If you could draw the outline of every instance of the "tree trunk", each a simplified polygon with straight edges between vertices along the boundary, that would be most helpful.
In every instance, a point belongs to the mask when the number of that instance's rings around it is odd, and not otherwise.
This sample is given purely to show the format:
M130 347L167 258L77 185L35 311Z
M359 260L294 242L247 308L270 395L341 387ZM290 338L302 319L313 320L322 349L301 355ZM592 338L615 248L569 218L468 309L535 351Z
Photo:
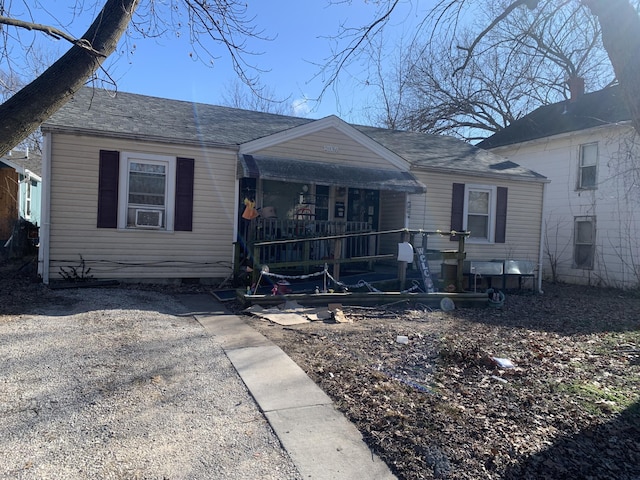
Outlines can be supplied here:
M581 0L598 19L602 30L603 43L613 67L631 114L631 118L636 132L640 133L640 17L628 0Z
M92 50L75 45L41 75L14 95L0 106L0 156L6 153L24 139L61 107L77 92L115 49L120 38L125 31L140 0L107 0L103 9L82 38L86 40Z

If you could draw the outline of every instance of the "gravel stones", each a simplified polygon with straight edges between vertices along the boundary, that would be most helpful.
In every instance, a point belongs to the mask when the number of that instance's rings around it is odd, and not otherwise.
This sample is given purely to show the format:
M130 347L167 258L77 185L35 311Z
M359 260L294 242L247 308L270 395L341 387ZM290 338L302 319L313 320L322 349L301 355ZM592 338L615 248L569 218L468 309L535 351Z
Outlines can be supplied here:
M248 479L299 479L298 473L222 350L193 317L179 315L184 311L171 295L131 289L79 289L48 292L57 301L35 306L35 313L0 317L0 475L0 479L64 478L81 479Z

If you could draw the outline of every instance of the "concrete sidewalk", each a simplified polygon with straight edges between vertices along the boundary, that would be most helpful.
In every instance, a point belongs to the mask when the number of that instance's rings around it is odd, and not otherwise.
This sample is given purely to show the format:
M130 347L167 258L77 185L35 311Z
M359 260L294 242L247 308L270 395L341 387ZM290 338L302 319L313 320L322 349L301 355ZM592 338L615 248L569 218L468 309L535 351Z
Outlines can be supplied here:
M355 478L365 478L370 480L395 479L386 465L369 450L355 426L336 410L331 400L279 347L245 323L241 318L226 311L223 305L209 294L180 295L179 300L203 326L220 344L297 467L302 477L315 480L351 480Z

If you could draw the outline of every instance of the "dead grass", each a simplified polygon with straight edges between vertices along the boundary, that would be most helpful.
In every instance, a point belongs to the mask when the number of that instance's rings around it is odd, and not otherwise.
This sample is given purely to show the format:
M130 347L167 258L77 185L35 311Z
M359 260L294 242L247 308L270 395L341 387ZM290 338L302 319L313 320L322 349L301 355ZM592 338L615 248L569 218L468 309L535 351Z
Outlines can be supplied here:
M640 479L640 299L634 293L563 285L546 285L544 296L508 295L503 309L460 309L447 313L410 307L396 310L374 309L345 309L352 324L316 323L284 328L247 316L254 326L283 348L333 399L338 407L357 425L371 449L380 455L401 479L445 478L458 479L496 478L505 479L545 478ZM510 359L516 368L502 370L491 357ZM398 334L410 337L407 346L396 342Z

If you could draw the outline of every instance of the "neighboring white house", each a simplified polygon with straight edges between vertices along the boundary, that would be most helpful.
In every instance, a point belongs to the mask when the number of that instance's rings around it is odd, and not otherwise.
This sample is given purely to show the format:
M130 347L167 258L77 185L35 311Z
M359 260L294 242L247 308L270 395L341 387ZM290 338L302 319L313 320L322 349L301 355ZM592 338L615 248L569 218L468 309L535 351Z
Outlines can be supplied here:
M551 180L545 200L544 269L544 277L571 283L630 288L640 285L640 251L638 240L640 233L640 181L638 137L629 120L630 115L617 86L584 95L579 83L569 100L539 108L478 145L544 175Z

